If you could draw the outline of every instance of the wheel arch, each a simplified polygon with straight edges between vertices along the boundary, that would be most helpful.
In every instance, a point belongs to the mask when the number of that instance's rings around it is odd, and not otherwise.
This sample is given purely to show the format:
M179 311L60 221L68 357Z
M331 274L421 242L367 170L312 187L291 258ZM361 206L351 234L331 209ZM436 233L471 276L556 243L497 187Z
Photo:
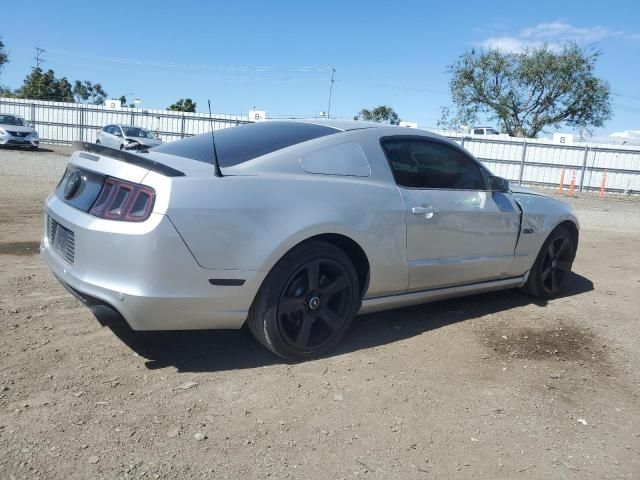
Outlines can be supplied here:
M346 233L330 232L320 232L309 234L303 238L297 238L287 243L287 246L283 249L283 253L272 259L268 263L266 270L270 271L276 263L285 257L293 250L306 243L314 241L322 241L333 245L345 252L352 262L357 273L360 286L360 292L363 297L368 288L370 276L370 265L369 258L361 244Z
M578 227L574 221L570 220L564 220L554 227L553 231L559 227L563 227L567 229L571 235L574 242L575 248L577 249L579 237L579 231Z

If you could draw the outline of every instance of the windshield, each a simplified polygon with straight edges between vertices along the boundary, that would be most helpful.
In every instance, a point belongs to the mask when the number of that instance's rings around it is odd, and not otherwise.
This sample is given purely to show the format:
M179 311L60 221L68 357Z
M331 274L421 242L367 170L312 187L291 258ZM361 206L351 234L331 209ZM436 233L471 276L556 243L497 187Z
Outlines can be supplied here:
M0 114L0 125L24 126L28 126L27 122L22 118L18 116L12 115L4 115Z
M128 137L137 137L142 138L155 139L155 136L149 131L145 129L136 127L123 127L124 135Z
M215 143L220 167L230 167L284 148L324 136L340 132L332 127L300 122L274 121L268 121L225 128L215 132ZM153 149L153 151L180 156L207 163L213 163L213 141L211 133L206 133L162 145Z

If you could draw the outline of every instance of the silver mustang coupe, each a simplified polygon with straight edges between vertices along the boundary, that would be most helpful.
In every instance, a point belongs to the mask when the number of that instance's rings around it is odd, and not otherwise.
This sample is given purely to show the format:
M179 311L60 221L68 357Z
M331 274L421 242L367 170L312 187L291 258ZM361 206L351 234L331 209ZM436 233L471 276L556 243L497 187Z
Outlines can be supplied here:
M87 305L106 305L118 311L134 330L231 329L247 325L259 342L282 358L305 359L322 354L338 343L355 315L436 300L517 287L536 297L551 298L559 293L575 258L579 224L569 205L543 195L511 187L455 143L426 131L359 122L327 121L270 121L223 129L135 153L93 144L80 144L55 192L47 199L41 253L47 265L66 288Z

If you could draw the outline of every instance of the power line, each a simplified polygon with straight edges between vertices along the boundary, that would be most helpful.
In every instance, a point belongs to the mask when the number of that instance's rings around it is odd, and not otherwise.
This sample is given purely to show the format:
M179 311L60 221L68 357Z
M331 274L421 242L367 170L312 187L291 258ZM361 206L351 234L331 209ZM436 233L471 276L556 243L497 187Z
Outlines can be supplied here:
M284 71L305 73L324 72L328 71L330 67L322 67L309 65L295 66L252 65L219 65L197 64L186 64L145 60L128 58L99 56L59 50L50 50L49 53L97 61L142 66L162 68L169 68L183 70L204 70L223 71L246 72L280 72Z

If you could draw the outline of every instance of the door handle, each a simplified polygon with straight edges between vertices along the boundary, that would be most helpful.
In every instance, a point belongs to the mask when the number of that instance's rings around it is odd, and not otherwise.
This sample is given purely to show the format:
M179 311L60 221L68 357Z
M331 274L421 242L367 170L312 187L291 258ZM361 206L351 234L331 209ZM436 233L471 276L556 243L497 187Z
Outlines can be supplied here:
M420 207L412 207L411 212L415 215L422 215L426 217L424 218L429 218L433 217L434 214L438 213L438 209L434 208L430 206L424 206Z
M438 213L438 210L432 207L428 206L424 206L422 207L413 207L411 210L412 213L416 215L421 215L431 213Z

